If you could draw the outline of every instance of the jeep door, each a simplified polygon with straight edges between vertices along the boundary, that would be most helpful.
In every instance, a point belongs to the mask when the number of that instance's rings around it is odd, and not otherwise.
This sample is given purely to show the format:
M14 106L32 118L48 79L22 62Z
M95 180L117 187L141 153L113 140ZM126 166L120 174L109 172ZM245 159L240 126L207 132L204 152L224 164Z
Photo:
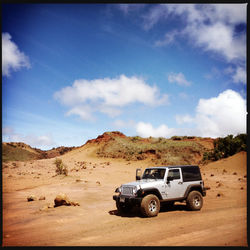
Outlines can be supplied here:
M166 198L169 199L179 198L184 196L185 190L184 185L183 187L183 182L181 170L180 168L172 168L168 170L168 173L167 177L169 177L173 180L167 181L166 179Z

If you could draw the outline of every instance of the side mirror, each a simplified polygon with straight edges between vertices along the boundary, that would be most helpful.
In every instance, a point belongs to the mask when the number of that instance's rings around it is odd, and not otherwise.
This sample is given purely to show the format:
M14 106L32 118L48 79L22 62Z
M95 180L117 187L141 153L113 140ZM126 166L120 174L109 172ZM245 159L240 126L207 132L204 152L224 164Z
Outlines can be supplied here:
M167 183L168 183L173 180L175 179L171 176L168 176L167 179Z
M136 169L136 180L141 180L141 169L137 168L139 169Z

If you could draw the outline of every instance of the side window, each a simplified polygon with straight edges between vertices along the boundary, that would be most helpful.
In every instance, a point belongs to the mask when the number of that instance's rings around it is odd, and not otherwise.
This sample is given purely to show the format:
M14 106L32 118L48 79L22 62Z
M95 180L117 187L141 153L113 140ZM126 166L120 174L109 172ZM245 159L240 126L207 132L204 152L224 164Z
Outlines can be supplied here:
M180 170L178 169L170 169L168 173L168 176L173 177L173 179L180 179Z

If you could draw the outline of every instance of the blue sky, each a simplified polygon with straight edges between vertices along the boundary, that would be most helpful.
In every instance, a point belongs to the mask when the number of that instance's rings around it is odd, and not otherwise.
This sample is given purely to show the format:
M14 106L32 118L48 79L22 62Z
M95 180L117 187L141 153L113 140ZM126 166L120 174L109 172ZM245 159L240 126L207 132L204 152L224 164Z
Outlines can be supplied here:
M78 146L107 131L122 131L126 136L159 137L170 137L176 135L190 135L206 137L218 137L233 134L246 133L246 4L100 4L2 4L2 141L21 141L38 148L45 149L60 146Z

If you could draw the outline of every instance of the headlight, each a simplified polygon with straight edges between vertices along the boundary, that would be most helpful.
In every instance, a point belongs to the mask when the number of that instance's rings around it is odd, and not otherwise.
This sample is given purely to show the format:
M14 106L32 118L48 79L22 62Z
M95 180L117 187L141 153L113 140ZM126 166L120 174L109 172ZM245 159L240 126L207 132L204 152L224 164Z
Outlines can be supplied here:
M137 193L137 187L135 187L137 186L133 187L132 191L134 195Z

